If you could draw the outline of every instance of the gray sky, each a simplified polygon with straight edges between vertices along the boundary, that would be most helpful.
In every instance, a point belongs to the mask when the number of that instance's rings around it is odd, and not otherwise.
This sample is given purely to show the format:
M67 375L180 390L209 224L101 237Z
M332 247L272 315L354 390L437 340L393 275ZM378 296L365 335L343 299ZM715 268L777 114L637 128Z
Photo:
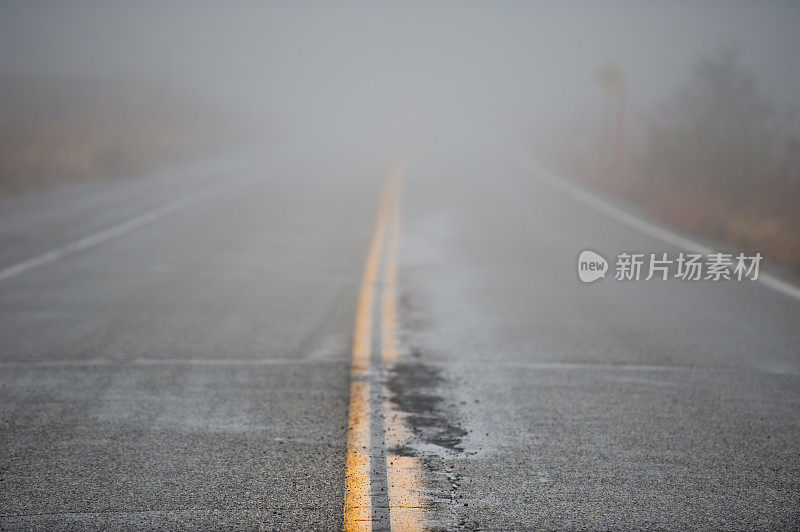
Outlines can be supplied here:
M592 71L606 59L616 60L628 74L630 101L643 108L668 96L683 79L698 54L709 53L723 44L738 43L748 67L756 73L763 89L778 102L800 108L800 2L606 2L505 2L331 3L157 2L21 2L0 3L0 74L46 73L153 81L188 89L254 116L270 117L277 127L342 127L375 131L381 129L499 127L525 128L525 124L546 124L597 103L601 93L592 80Z

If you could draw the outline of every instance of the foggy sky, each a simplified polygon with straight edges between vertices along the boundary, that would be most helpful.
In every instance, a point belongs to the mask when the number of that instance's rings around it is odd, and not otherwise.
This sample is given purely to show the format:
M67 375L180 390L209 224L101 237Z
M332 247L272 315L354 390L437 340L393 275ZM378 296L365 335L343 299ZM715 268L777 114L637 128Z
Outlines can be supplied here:
M546 125L596 102L601 96L591 74L607 58L617 61L628 75L628 90L633 106L646 107L666 97L682 82L695 58L726 44L739 44L746 65L757 75L761 87L778 102L800 107L800 3L794 2L548 3L544 2L294 3L167 2L19 2L0 3L0 75L50 74L144 80L181 88L270 123L273 128L320 128L375 132L509 128L519 131L533 124Z

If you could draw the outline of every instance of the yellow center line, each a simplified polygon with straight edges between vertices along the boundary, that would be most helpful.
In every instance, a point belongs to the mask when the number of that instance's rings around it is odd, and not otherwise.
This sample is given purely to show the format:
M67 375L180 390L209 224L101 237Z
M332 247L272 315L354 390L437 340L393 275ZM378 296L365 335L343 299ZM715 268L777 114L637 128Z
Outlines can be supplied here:
M423 482L422 474L423 466L419 458L397 454L394 450L398 449L410 442L410 435L406 428L404 415L391 403L385 400L384 405L385 427L386 466L390 514L390 526L393 531L406 531L421 530L424 517L424 507L420 495L420 488ZM395 184L394 205L390 221L389 238L383 284L381 326L381 358L386 372L398 361L397 318L398 251L402 220L402 197L403 167L398 167L393 178ZM384 396L389 396L389 390L385 390Z
M393 185L393 207L390 220L389 239L383 281L381 335L382 359L384 363L394 363L397 359L397 346L396 333L397 323L396 300L397 274L397 259L399 243L399 236L401 227L402 183L402 168L397 168L389 179Z
M375 295L375 287L379 270L380 251L383 245L389 198L388 183L385 183L381 191L377 219L368 252L359 295L355 324L352 356L350 402L349 409L344 506L344 531L371 531L370 457L370 409L369 405L370 389L369 380L372 318L371 311Z
M403 167L398 165L390 173L381 190L375 227L368 252L359 296L354 335L345 480L344 531L372 531L371 461L378 458L371 456L372 443L370 437L371 387L381 384L369 382L376 374L386 378L392 365L398 360L397 322L397 260L402 215L401 211ZM410 434L405 427L404 414L388 401L384 400L382 405L378 405L385 418L383 448L387 449L386 456L386 478L388 491L390 526L392 530L421 530L424 517L424 505L420 496L423 483L422 464L418 458L399 455L391 451L401 447L410 441ZM381 306L377 310L379 315L381 368L371 368L371 357L373 318L372 314L377 294L381 296ZM381 284L377 283L381 270L381 255L385 245L386 251ZM383 397L388 396L388 390L384 389ZM380 373L371 370L378 369Z

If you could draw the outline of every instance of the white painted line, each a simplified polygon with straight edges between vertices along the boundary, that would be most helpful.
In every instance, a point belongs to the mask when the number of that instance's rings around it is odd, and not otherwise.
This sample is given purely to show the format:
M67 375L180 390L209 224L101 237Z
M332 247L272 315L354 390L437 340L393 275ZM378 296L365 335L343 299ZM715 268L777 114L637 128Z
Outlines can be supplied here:
M608 363L580 362L540 362L512 361L501 362L493 360L491 365L492 370L503 371L528 370L561 370L594 371L607 370L616 373L624 371L638 372L691 373L704 374L715 373L781 375L800 376L800 370L781 366L760 368L739 366L703 366L675 365L669 366L656 364L652 365L622 363L618 364ZM480 368L486 368L486 360L475 359L467 360L460 359L456 361L440 360L435 363L439 367L456 367L461 369L469 367Z
M712 253L712 249L693 240L675 233L667 229L642 219L572 183L558 176L537 164L524 154L518 153L518 161L523 168L529 171L542 182L591 207L625 225L675 247L697 253L707 254ZM790 297L800 300L800 288L770 274L761 272L758 277L758 281L770 288Z
M185 196L160 205L142 214L44 253L0 270L0 282L33 269L55 261L69 254L95 246L140 228L199 201L204 198L221 185L220 183L214 183L191 193Z
M0 361L0 368L47 368L56 367L60 368L75 367L120 366L156 366L179 365L204 366L265 366L288 365L318 365L318 366L347 364L351 361L351 357L338 357L325 360L301 358L217 358L213 359L201 358L138 358L129 360L121 358L106 358L54 360Z

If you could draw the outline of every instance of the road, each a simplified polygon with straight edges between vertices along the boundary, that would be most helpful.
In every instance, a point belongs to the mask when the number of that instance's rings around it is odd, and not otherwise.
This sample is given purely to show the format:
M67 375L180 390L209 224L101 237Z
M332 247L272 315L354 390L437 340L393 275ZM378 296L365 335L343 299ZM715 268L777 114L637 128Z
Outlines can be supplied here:
M285 146L245 157L213 159L147 177L69 185L0 202L0 375L0 528L58 529L244 528L249 529L429 529L795 528L800 522L800 299L759 282L617 281L609 278L587 286L576 279L576 256L587 248L611 258L622 251L677 252L675 246L629 226L542 180L508 146L430 146L420 152L385 154Z

